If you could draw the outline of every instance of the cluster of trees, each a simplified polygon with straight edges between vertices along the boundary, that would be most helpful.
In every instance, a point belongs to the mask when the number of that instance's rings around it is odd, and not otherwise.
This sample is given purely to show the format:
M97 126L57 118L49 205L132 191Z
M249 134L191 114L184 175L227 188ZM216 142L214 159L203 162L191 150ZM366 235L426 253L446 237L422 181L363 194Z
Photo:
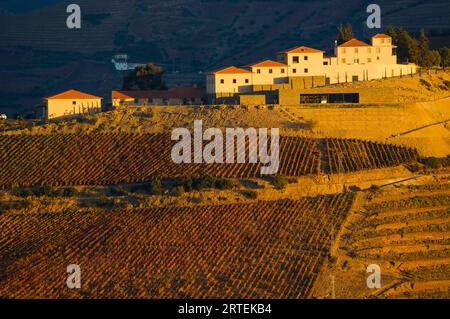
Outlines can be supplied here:
M158 66L153 63L139 66L126 75L124 76L122 90L168 90L163 80L163 73L162 69Z
M421 67L428 68L436 66L440 66L446 69L450 64L450 48L446 47L435 50L430 49L429 40L424 30L423 29L416 38L404 29L390 26L386 30L386 34L393 38L393 42L397 47L397 55L400 62L410 62L415 63ZM345 27L341 24L338 28L337 40L339 45L356 37L355 36L351 24L347 23Z
M346 23L348 24L344 27L341 23L338 28L338 32L337 39L338 45L342 44L354 38L355 38L355 36L353 32L352 26L350 23Z
M397 55L400 61L412 62L423 67L428 68L435 66L441 66L445 68L450 65L450 49L446 47L435 50L431 50L429 46L429 40L424 30L422 29L419 34L418 38L415 37L402 28L396 28L392 26L389 26L385 33L393 38L393 42L397 47Z

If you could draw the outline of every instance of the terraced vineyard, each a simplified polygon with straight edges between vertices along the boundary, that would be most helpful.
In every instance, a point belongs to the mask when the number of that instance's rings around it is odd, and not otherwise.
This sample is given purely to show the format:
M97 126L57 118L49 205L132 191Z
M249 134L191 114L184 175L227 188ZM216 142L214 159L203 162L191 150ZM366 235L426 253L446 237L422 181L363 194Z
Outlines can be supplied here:
M0 216L2 235L0 239L0 297L17 298L112 298L306 298L314 285L319 271L328 254L332 237L331 232L339 228L351 209L354 199L353 193L341 195L257 203L191 207L170 207L132 211L67 212L59 214L4 214ZM71 290L66 287L66 267L70 264L79 264L82 272L82 290Z
M354 139L337 139L333 138L326 140L326 153L327 163L331 172L351 172L370 169L394 166L413 161L417 159L418 155L415 150L400 146L396 146L388 144L383 144L372 142L364 142Z
M152 176L167 177L196 176L203 174L233 178L247 178L260 177L260 164L174 164L171 158L172 143L170 136L162 134L110 134L64 135L55 134L51 135L26 136L22 135L14 136L0 135L0 188L11 185L26 186L39 185L43 183L50 183L56 186L75 185L98 185L141 182L148 181ZM418 156L415 150L401 147L355 140L325 140L326 151L321 151L319 144L323 144L322 140L292 137L280 137L280 167L278 173L287 176L298 176L321 173L334 173L393 166L415 160ZM338 166L340 156L342 163L341 170ZM321 163L329 163L327 167L321 167ZM235 154L242 151L235 149Z
M385 275L390 275L397 279L389 286L385 286L375 294L376 297L385 298L450 298L450 184L446 184L446 189L441 188L433 192L429 191L424 193L412 193L399 199L383 200L382 196L373 198L366 207L367 215L364 220L358 223L356 229L351 233L349 241L349 248L355 258L366 263L389 264L382 269Z

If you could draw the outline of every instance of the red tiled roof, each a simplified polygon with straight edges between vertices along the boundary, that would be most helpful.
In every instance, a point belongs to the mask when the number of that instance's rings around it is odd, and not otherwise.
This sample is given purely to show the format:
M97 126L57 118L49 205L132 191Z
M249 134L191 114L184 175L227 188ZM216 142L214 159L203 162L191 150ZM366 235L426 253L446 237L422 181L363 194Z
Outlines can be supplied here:
M341 47L363 47L370 46L370 45L357 39L352 39L338 46Z
M75 90L69 90L64 92L45 98L48 99L101 99L103 98L99 97L89 94L85 93Z
M391 38L391 37L385 34L377 34L372 37L374 38Z
M254 64L247 66L250 67L287 67L287 65L282 63L270 60L263 60L265 61L258 62Z
M287 50L278 52L279 53L323 53L324 51L319 50L312 48L304 46L299 46Z
M156 98L202 98L204 94L204 91L200 89L191 87L179 87L169 90L156 90L124 91L112 91L112 99L133 99Z
M213 71L209 72L209 74L233 74L248 73L252 73L251 71L233 66L229 66L231 67L228 67Z

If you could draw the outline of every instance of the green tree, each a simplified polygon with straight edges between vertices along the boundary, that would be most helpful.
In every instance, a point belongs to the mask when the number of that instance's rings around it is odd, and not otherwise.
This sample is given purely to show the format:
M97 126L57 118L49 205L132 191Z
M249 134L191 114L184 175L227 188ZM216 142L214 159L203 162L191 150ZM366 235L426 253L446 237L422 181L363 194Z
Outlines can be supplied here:
M385 32L386 34L387 35L392 37L394 43L396 43L397 39L397 30L391 25L389 25L386 30Z
M441 66L442 60L442 58L439 51L437 50L432 50L434 51L430 51L430 52L432 56L432 65L437 67Z
M386 34L390 35L393 39L393 44L397 46L397 54L399 61L407 62L411 62L418 63L420 60L420 50L418 42L415 38L410 35L407 31L402 28L395 28L390 25L386 31Z
M346 27L344 28L342 24L339 25L338 30L337 40L339 45L348 41L354 38L355 38L355 36L353 32L352 27L350 23L347 23Z
M450 48L446 47L439 49L439 51L441 58L441 65L444 69L450 66Z
M429 41L425 33L425 32L424 28L420 31L418 43L419 47L419 61L416 62L418 62L420 66L427 68L432 67L434 64L434 54L430 51L429 46Z
M163 80L163 72L161 68L153 64L146 64L148 65L139 66L132 71L124 77L122 90L168 90Z

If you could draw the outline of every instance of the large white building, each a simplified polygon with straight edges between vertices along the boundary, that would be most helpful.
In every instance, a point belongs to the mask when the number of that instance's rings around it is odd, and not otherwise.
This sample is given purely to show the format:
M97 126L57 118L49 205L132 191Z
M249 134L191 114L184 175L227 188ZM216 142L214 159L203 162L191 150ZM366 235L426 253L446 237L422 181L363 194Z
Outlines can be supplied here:
M331 57L324 56L324 51L302 46L283 51L277 53L276 61L267 60L240 68L233 66L228 67L208 73L206 83L208 96L216 98L231 96L241 93L247 93L255 91L255 86L264 86L271 85L275 88L278 84L289 84L294 80L319 77L324 78L323 85L359 81L364 81L413 74L417 72L415 64L397 64L396 47L392 43L392 38L384 34L373 35L371 45L356 39L351 40L335 48L335 56Z

